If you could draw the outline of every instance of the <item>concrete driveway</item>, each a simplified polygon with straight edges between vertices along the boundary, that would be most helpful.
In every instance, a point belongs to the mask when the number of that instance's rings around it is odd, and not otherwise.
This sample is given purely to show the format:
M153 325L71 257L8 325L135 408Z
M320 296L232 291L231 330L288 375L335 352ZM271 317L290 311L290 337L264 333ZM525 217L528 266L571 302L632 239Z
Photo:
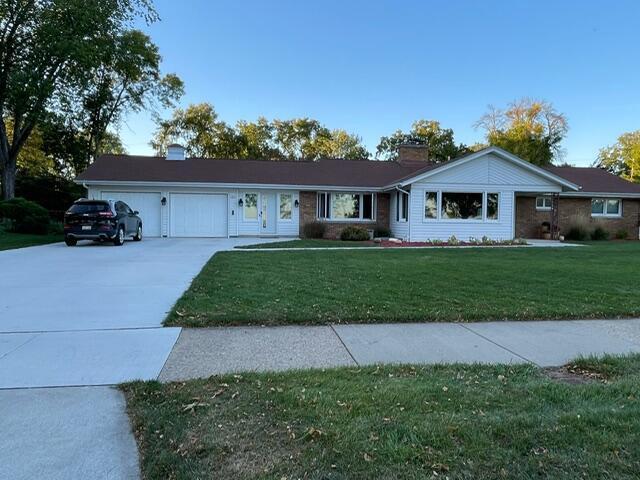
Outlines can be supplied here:
M256 243L256 239L146 239L142 242L127 242L122 248L85 242L74 248L56 244L0 252L0 370L0 464L5 477L15 479L47 478L54 479L133 479L139 476L137 451L126 413L123 395L110 385L132 380L157 378L180 332L180 328L162 328L161 324L167 312L214 253L237 245Z
M180 328L162 328L161 324L166 314L210 257L217 251L232 248L237 245L255 243L257 239L147 239L142 242L128 242L122 247L84 242L73 248L57 244L0 252L0 264L7 275L0 276L0 388L106 385L137 379L153 379L157 377L180 332Z

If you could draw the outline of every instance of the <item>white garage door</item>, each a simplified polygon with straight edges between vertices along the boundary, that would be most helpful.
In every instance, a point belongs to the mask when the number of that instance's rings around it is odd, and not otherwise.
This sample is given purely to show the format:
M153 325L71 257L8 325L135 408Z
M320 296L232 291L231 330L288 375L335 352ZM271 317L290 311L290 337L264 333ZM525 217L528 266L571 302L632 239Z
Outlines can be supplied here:
M222 194L170 194L171 208L170 222L171 228L171 236L176 237L227 237L227 196Z
M102 191L102 199L110 199L123 201L133 210L138 212L143 224L143 236L154 237L159 237L161 234L161 197L159 192L112 192Z

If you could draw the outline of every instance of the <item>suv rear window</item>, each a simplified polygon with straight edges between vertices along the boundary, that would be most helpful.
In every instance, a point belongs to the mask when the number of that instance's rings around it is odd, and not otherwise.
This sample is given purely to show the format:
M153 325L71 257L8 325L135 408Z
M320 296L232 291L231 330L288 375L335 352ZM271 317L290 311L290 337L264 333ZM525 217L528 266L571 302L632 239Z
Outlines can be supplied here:
M82 202L80 203L76 203L67 211L70 213L76 213L80 214L93 213L106 212L110 211L110 208L108 202Z

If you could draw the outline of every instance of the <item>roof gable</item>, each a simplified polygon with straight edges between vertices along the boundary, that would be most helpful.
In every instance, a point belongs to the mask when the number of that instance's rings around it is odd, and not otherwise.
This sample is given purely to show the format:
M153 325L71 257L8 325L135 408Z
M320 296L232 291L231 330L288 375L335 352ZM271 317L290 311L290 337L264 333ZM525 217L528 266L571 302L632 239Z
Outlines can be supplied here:
M419 182L457 183L511 185L535 188L554 185L568 190L577 191L581 188L572 182L547 170L530 163L497 147L489 147L479 151L442 164L438 164L409 175L399 182L401 186Z

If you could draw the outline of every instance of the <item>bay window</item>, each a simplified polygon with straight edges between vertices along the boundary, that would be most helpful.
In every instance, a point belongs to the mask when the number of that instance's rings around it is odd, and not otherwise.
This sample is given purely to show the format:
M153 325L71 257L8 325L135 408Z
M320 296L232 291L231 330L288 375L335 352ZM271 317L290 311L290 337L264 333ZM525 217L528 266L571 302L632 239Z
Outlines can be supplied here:
M367 193L334 193L322 192L317 195L317 219L344 221L370 221L375 220L375 194Z
M591 201L591 212L592 216L617 217L621 216L622 205L622 201L620 199L602 198L593 198Z

